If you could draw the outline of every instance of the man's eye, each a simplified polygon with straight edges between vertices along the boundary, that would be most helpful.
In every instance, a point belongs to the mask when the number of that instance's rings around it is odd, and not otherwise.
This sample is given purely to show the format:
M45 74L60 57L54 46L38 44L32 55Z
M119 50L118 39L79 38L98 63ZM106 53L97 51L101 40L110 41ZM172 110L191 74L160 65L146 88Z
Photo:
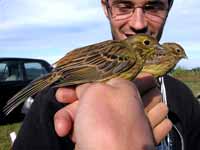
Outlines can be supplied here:
M159 7L156 5L145 5L144 9L146 10L144 11L155 11L159 10Z
M156 4L146 4L144 7L145 11L156 11L165 10L165 9L164 5L163 5L159 3L154 3Z
M120 2L122 3L118 3L114 5L113 6L119 9L132 9L132 5L128 3L124 3Z
M113 7L115 11L115 12L122 13L128 13L133 9L132 6L132 5L125 3L119 3L114 5L113 6Z

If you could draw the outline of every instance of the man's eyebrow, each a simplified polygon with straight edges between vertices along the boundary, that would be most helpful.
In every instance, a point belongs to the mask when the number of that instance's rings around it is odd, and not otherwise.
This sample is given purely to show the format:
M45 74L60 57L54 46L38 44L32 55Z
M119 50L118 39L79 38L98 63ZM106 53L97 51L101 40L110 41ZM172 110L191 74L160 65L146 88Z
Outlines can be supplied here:
M165 3L163 1L159 0L149 0L145 3L149 4L147 3L152 4L157 4L164 5Z
M113 2L132 2L132 0L113 0Z
M158 3L165 3L163 1L159 0L148 0L147 3L149 2L152 3L150 2L155 3L153 2Z
M162 0L148 0L148 2L160 2Z
M112 3L112 4L123 3L132 3L132 0L113 0Z
M112 1L122 2L126 1L135 2L132 0L114 0ZM148 0L148 1L152 2L156 1L155 2L159 1L163 2L160 0Z
M116 3L125 2L130 2L134 3L134 1L132 0L113 0L112 3ZM159 0L148 0L147 3L149 2L152 3L150 2L154 2L157 3L155 2L163 3L163 1Z

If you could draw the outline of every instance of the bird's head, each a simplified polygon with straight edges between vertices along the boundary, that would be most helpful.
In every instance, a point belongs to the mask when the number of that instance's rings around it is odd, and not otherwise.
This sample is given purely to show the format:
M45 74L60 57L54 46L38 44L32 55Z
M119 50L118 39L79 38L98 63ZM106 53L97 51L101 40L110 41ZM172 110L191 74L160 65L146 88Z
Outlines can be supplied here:
M141 56L145 58L146 58L150 59L149 58L153 57L154 53L155 55L156 50L161 49L163 48L161 46L156 39L149 35L145 34L137 34L132 36L131 36L124 40L129 46L131 48L136 51L138 51Z
M170 53L174 54L173 55L177 60L177 61L183 58L188 58L183 47L180 45L176 43L164 43L163 42L162 47L168 49Z

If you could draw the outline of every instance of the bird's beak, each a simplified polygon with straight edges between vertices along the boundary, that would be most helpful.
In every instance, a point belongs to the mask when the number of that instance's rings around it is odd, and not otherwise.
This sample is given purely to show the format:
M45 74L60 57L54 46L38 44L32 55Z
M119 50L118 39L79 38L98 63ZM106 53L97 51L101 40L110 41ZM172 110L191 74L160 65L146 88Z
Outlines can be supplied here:
M156 44L158 45L155 45L155 48L158 50L164 50L164 49L160 44Z
M188 57L184 51L184 56L183 57L184 59L188 59Z
M188 56L185 54L186 55L182 58L187 59L188 59Z

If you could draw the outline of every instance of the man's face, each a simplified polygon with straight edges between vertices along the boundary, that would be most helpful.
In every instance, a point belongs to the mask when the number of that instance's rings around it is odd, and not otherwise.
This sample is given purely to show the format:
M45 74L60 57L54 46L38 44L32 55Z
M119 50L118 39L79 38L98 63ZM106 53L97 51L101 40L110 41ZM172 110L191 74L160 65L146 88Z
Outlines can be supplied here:
M138 33L142 33L149 34L155 37L156 37L159 41L162 34L163 29L168 13L168 0L108 0L108 2L106 5L106 0L102 0L102 4L105 13L110 22L113 39L117 39L120 40L125 39L130 36Z

